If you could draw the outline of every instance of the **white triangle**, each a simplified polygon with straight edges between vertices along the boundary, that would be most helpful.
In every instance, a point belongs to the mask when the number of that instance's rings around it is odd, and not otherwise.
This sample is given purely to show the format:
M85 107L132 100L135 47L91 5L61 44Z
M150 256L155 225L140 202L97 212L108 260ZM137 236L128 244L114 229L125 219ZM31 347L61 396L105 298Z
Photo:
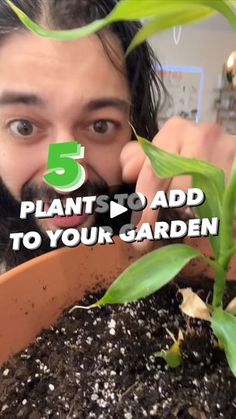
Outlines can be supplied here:
M110 204L110 217L111 219L116 217L128 211L128 209L122 205L119 204L113 201L111 201Z

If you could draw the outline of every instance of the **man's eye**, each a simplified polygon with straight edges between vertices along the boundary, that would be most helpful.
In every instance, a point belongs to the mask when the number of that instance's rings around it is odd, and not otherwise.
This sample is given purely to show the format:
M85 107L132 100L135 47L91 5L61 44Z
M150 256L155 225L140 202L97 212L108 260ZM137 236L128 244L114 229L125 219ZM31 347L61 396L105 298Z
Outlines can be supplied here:
M12 132L15 135L21 137L30 137L34 135L37 131L37 127L34 124L27 120L16 120L9 123L9 128Z
M101 120L94 122L92 126L92 129L95 133L100 134L106 134L110 132L114 127L115 124L113 122L104 120Z

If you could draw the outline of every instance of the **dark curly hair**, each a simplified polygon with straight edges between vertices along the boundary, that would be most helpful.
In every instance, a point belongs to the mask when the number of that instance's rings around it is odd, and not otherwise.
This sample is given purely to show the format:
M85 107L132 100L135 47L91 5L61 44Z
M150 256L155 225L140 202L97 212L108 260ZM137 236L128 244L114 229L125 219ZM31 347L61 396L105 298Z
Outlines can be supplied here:
M144 43L130 54L126 59L126 69L131 95L131 120L138 133L151 141L158 131L157 120L157 115L162 96L165 90L156 72L156 67L159 63L148 43ZM51 29L71 29L86 25L97 19L101 19L108 15L120 0L11 0L33 20L42 26ZM11 232L24 231L37 231L37 226L34 219L26 223L18 219L20 203L15 200L6 187L0 177L0 260L4 261L7 270L43 253L51 250L47 245L35 252L24 250L15 253L11 248L9 238ZM108 35L111 31L118 38L125 52L131 41L143 25L137 21L124 22L115 23L97 34L106 52L114 65L119 67L120 71L123 67L117 60ZM0 47L11 34L28 30L23 24L5 1L0 1Z
M158 131L157 115L165 88L156 71L157 66L161 67L152 49L148 43L144 43L133 51L126 59L126 65L129 84L131 95L131 113L132 121L138 133L151 141ZM110 13L119 2L119 0L13 0L13 2L33 20L51 29L72 29L76 27L80 27L88 24L95 20L104 18ZM17 16L5 2L1 2L0 7L0 43L6 37L18 30L26 30ZM122 21L117 23L112 24L108 29L114 33L120 41L124 51L126 51L131 41L143 25L137 21ZM107 53L113 62L114 52L107 36L106 37L107 30L103 30L98 35Z

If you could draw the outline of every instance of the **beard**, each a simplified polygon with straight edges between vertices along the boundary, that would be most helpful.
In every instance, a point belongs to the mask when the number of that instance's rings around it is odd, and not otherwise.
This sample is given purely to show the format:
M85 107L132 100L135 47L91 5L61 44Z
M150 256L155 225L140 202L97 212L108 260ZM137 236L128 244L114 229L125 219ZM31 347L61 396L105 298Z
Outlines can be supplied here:
M51 251L55 251L55 249L51 249L49 238L39 225L36 219L33 215L28 215L27 221L20 219L21 202L24 201L32 201L41 200L44 202L48 202L58 198L65 198L65 195L61 195L52 188L43 183L39 185L31 181L23 186L21 196L21 201L15 199L1 178L0 179L0 262L4 263L6 272L7 271L29 260ZM130 194L135 191L135 186L122 183L119 185L109 186L103 178L96 173L96 181L88 181L77 190L67 195L74 199L78 197L107 195L111 201L115 194L121 194L125 193ZM27 233L32 231L39 233L42 238L42 244L39 249L31 251L25 248L22 243L19 251L12 250L12 242L10 239L10 233ZM95 220L92 226L111 226L115 235L117 235L121 227L125 224L130 223L131 215L131 211L129 210L123 215L111 220L108 213L104 214L94 214ZM62 241L58 241L58 248L64 247Z

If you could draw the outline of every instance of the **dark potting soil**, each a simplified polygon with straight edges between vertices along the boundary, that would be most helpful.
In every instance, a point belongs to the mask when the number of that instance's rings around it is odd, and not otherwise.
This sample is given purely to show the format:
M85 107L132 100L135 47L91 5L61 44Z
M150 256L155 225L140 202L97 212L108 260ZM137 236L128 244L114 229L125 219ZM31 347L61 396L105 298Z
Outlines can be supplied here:
M153 418L216 419L221 418L236 419L236 379L230 371L223 353L216 345L209 326L207 322L186 318L179 310L180 295L176 284L164 288L157 294L142 301L124 306L112 306L87 311L77 310L70 314L66 311L56 324L37 338L36 342L23 352L15 357L0 369L0 417L13 419L20 418L34 419L63 418L130 419ZM169 347L174 344L166 330L170 330L176 337L180 328L185 338L181 348L183 360L182 365L176 369L169 369L163 360L155 356L156 352ZM98 300L101 294L87 296L80 304L88 305ZM209 297L209 289L197 291L201 297Z

